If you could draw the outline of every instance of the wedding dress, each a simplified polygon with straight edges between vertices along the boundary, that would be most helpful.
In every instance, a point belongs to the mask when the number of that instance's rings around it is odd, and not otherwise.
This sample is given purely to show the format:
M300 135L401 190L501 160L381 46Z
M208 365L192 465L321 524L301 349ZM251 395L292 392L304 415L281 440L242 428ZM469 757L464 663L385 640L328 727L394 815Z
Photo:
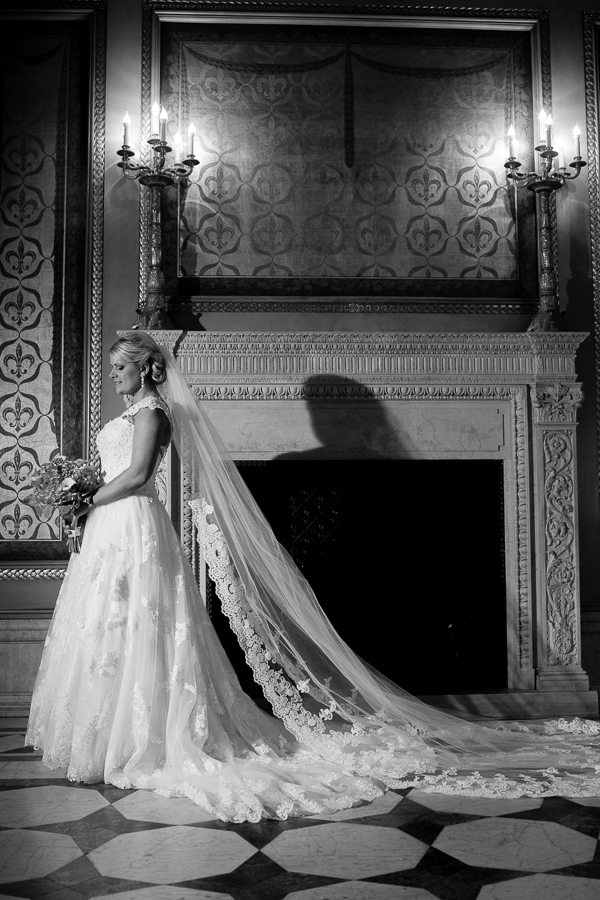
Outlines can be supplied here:
M213 444L193 478L199 494L191 504L199 540L224 611L276 716L263 712L243 691L214 630L177 535L151 480L134 494L90 511L80 553L71 557L45 646L33 697L26 742L43 750L43 762L51 768L66 767L68 779L91 783L105 781L121 788L149 788L167 796L186 796L224 822L331 813L376 798L389 788L416 786L423 790L481 796L600 795L600 729L595 722L553 722L536 730L520 724L493 727L466 722L421 703L360 661L337 635L305 583L238 482L230 463L216 462ZM148 396L105 425L97 439L107 483L128 467L131 459L135 416L141 408L161 408L170 416L177 408L184 431L193 420L188 396L178 395L172 356L169 401ZM365 549L377 563L376 528L366 528ZM207 421L201 421L202 441L216 440ZM269 591L286 602L266 604Z

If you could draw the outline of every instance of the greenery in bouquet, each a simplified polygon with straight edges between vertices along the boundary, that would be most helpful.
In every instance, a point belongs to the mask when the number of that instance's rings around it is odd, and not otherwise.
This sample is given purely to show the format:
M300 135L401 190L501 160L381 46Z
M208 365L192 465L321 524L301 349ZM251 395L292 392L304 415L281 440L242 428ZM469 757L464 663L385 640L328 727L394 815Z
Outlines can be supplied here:
M101 482L95 467L84 459L70 460L62 455L56 455L49 461L40 465L31 482L33 492L27 499L43 516L55 510L66 522L70 517L71 521L68 530L68 548L70 552L78 552L81 546L82 528L74 514L76 510L92 496L100 486Z

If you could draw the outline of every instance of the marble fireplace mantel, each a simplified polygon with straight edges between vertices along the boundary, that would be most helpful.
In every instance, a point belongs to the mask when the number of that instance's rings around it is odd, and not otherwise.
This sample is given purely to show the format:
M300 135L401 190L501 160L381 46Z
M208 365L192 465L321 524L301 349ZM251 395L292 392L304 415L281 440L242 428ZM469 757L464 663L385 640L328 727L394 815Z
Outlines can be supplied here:
M589 691L588 677L581 667L577 512L576 413L583 397L576 379L575 356L586 333L479 334L176 332L155 332L157 339L174 349L186 380L213 420L235 459L264 461L284 453L311 451L313 458L498 459L504 462L504 483L508 644L508 693L439 696L437 702L473 712L492 715L596 714L598 694ZM196 564L191 522L185 512L188 489L184 474L175 509L180 509L182 535L187 552ZM369 420L377 406L379 417Z

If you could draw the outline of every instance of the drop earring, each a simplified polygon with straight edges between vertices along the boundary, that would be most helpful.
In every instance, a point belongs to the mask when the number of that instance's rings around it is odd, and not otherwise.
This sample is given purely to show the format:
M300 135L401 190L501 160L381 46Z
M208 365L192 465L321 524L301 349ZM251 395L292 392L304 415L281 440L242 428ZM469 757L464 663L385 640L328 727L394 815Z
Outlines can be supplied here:
M141 385L140 390L143 390L145 381L145 376L143 372L141 372Z

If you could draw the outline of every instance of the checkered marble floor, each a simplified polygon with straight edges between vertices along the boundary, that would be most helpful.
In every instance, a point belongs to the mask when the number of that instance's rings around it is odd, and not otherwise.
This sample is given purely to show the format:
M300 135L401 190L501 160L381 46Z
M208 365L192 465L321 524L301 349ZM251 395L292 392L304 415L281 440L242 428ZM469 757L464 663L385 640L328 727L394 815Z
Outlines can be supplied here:
M186 799L168 800L146 791L124 791L107 785L74 785L42 765L38 755L23 748L24 720L7 720L0 728L0 900L11 898L150 900L440 900L600 900L600 798L573 801L559 798L506 801L424 794L414 790L391 792L372 804L330 816L236 825L220 823Z

